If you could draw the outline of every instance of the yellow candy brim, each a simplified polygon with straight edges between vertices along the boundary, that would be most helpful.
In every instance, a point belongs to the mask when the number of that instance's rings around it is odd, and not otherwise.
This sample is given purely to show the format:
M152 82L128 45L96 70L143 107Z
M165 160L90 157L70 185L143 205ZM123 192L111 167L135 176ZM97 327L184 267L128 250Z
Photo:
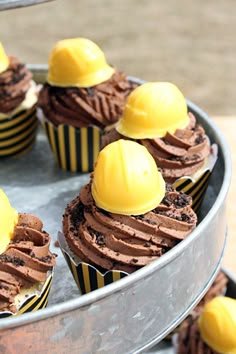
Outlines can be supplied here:
M47 81L48 83L53 86L64 87L77 87L86 88L94 86L106 81L111 78L115 71L115 69L108 65L107 64L104 68L94 73L82 76L78 78L75 77L74 80L69 80L65 81L64 78L61 80L54 77L53 76L49 70Z
M136 127L132 124L131 126L122 118L119 120L116 126L116 130L122 135L133 139L148 139L159 138L163 137L168 133L174 134L177 129L183 129L187 127L189 123L189 116L187 115L181 119L178 123L178 127L174 126L175 127L166 127L166 129L150 129L148 130L147 128L140 130L140 127Z

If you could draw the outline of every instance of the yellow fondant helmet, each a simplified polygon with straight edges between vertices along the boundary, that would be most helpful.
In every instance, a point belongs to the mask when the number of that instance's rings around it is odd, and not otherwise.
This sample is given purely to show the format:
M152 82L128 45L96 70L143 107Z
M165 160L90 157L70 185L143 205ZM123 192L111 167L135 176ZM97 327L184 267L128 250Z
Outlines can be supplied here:
M114 74L114 69L107 64L104 54L100 48L95 43L88 39L84 38L75 38L71 39L67 39L57 42L51 52L49 59L49 70L47 80L50 85L65 87L71 86L84 87L91 87L107 80Z
M174 84L167 82L150 82L137 87L129 96L126 103L123 115L118 123L116 128L119 133L127 137L135 139L139 139L160 137L164 137L167 132L174 133L177 129L181 129L187 126L189 121L186 102L184 96Z
M165 195L165 183L161 174L158 170L154 159L145 147L135 142L121 139L108 145L99 153L97 161L95 165L92 183L92 194L97 206L109 212L125 215L138 215L143 214L157 207Z
M0 74L5 71L8 68L9 64L9 59L7 55L6 54L1 42L0 43Z
M18 214L16 210L12 208L8 199L2 189L0 189L0 254L4 252L6 249L13 235L14 231L14 229L18 221Z
M231 354L236 353L236 300L228 297L219 296L215 298L206 304L200 317L198 322L201 335L202 339L214 350L223 354Z

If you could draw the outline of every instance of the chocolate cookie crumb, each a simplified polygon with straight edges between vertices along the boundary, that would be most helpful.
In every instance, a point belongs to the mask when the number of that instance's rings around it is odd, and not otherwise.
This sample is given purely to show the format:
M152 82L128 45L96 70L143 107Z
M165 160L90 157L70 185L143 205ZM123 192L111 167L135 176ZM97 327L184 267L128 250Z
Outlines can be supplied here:
M17 267L22 266L26 265L25 264L24 260L23 260L18 257L12 256L6 254L2 254L1 256L0 254L0 262L7 263L11 263Z
M84 217L84 205L80 202L76 207L71 210L71 220L74 227L77 228L79 224L85 220Z
M144 247L151 247L152 243L151 245L151 242L148 242L148 241L144 243Z

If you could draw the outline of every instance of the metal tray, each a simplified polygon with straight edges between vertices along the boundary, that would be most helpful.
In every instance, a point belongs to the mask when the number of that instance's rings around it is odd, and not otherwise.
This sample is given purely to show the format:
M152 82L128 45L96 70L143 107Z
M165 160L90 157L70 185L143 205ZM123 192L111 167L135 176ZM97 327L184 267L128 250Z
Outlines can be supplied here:
M5 319L0 322L0 346L7 352L14 352L15 347L19 352L48 353L65 353L69 351L73 353L140 353L160 342L168 333L182 321L210 287L219 269L226 241L226 219L225 210L226 198L230 183L231 168L230 153L226 142L220 131L210 118L194 104L188 101L189 109L195 113L199 122L203 124L212 142L218 143L219 149L219 157L208 187L199 218L199 225L190 236L158 260L117 282L85 295L81 296L58 248L52 247L54 252L59 254L48 308L35 312ZM74 174L60 170L55 163L44 133L40 130L33 150L21 158L8 160L0 160L0 185L6 192L12 204L18 211L34 213L43 219L45 228L55 241L61 226L62 214L67 203L79 193L80 187L88 181L89 175ZM43 83L46 73L46 66L31 66L37 80Z

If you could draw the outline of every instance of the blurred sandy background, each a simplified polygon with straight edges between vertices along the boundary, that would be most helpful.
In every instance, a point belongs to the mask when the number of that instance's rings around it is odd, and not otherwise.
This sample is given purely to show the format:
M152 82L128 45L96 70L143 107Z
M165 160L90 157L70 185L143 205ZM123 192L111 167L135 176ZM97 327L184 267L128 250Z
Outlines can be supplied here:
M212 115L235 115L236 99L236 91L235 87L236 79L236 5L235 0L200 0L196 1L182 0L167 0L163 1L147 0L56 0L48 3L30 7L0 12L0 39L8 53L14 54L27 63L47 63L49 51L57 40L70 37L83 36L94 40L104 51L109 62L129 74L148 80L160 80L171 81L177 84L186 96Z

